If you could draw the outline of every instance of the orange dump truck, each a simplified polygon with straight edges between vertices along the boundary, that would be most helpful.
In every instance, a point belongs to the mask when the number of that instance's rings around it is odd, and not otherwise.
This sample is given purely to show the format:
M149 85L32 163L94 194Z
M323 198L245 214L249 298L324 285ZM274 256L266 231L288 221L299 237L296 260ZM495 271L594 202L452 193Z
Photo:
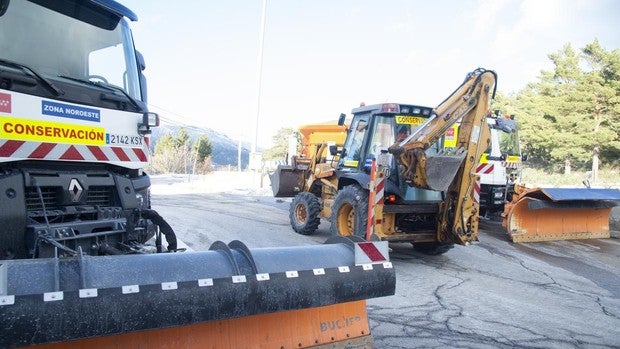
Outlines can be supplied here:
M312 125L306 125L299 127L299 132L301 135L301 142L302 148L300 156L306 158L315 153L318 146L325 143L329 145L343 145L347 135L347 126L334 124L314 124ZM325 149L325 151L319 155L326 158L329 154L328 149Z

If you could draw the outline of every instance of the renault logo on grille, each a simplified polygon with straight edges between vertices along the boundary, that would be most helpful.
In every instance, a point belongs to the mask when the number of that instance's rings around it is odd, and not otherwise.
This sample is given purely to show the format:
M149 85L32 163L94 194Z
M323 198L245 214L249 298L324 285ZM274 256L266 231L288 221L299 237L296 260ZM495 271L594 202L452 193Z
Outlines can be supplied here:
M73 203L74 202L79 202L83 192L83 188L82 187L77 179L73 178L73 180L72 178L68 187L69 195Z

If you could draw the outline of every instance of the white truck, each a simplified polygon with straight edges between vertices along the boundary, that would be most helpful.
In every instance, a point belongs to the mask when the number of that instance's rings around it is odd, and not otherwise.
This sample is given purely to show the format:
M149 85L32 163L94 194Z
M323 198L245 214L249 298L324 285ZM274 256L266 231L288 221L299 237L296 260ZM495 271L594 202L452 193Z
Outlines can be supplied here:
M497 110L486 119L491 131L489 148L483 153L476 168L476 172L480 177L480 216L496 215L502 212L506 201L510 201L514 190L514 185L520 181L522 170L522 162L527 160L527 156L521 153L518 125L514 115L504 115L501 111ZM444 148L453 148L458 135L458 125L455 125L446 132L444 140Z
M147 112L145 79L141 72L145 65L141 55L135 50L127 23L122 17L135 18L135 14L119 4L111 2L75 4L57 1L12 1L0 0L0 191L3 196L0 202L0 258L53 257L56 249L63 255L78 255L78 250L91 255L119 254L145 252L152 248L143 244L154 235L154 226L146 217L150 213L149 178L143 171L149 160L149 130L158 124L158 115ZM109 11L100 11L103 5L109 6Z

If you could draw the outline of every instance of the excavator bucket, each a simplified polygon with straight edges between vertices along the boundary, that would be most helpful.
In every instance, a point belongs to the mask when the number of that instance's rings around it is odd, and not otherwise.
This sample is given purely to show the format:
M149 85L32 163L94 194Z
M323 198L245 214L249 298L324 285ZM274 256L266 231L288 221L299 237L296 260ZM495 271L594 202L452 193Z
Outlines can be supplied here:
M429 189L440 191L445 191L453 181L466 155L465 153L464 153L454 155L440 154L432 156L426 157L426 182Z
M539 188L527 189L518 186L511 202L506 204L503 216L503 224L514 243L527 242L598 238L610 238L609 224L611 208L620 205L620 190L614 189L565 188Z
M0 348L41 344L46 348L174 347L219 348L263 347L268 348L302 348L332 344L342 341L365 345L371 341L364 299L392 295L395 289L395 273L390 263L356 264L354 243L342 240L329 244L301 247L249 249L237 240L227 244L216 242L209 251L142 255L96 256L2 261L0 267Z

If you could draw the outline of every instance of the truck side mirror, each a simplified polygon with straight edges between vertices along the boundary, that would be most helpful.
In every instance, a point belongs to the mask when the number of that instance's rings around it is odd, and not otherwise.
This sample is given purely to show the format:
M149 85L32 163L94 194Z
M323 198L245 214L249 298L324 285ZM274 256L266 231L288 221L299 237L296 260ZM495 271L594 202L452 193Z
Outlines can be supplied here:
M344 125L345 120L346 116L344 113L341 113L338 120L338 126L340 126Z
M136 50L135 52L136 56L136 60L138 65L139 71L144 71L146 67L144 58L142 54L138 51Z
M145 69L146 68L145 61L143 56L140 52L136 50L135 52L136 56L136 60L138 67L139 81L142 100L145 103L147 103L147 85L146 78L142 73Z

